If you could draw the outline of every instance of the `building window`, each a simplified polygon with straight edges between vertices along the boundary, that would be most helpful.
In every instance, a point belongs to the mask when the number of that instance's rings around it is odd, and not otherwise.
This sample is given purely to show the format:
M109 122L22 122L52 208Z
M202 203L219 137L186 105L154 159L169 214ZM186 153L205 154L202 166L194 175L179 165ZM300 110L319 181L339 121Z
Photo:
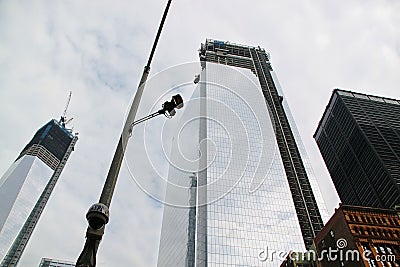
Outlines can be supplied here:
M356 227L354 227L352 232L354 233L352 234L360 234L359 231L360 230Z
M366 260L368 261L368 265L371 267L377 267L377 265L376 265L374 260L369 258Z
M365 234L368 235L372 235L371 232L369 228L365 228L364 231Z
M369 267L377 267L377 265L374 259L370 258L365 259L367 260L368 264ZM361 243L361 246L364 252L367 251L371 251L371 249L369 247L368 243ZM377 252L377 249L374 245L374 247Z
M388 237L389 236L387 230L383 229L382 232L383 236Z
M333 239L335 236L333 230L330 230L330 234Z
M393 238L394 236L393 231L391 230L388 231L388 236Z

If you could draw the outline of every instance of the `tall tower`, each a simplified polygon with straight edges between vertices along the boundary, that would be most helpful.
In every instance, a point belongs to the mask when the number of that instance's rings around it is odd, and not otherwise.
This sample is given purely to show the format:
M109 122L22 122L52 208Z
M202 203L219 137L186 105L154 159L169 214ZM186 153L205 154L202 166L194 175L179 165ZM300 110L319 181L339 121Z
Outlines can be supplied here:
M72 130L66 128L65 123L65 112L59 121L51 120L37 131L32 139L25 147L17 158L0 180L0 256L2 267L16 266L38 221L41 214L72 151L78 139L77 133L73 134Z
M188 104L182 119L182 127L178 127L180 138L185 138L185 127L191 123L193 128L197 128L197 137L193 134L195 130L190 130L187 138L197 141L197 146L186 143L184 149L192 147L200 149L198 171L195 176L176 164L170 167L168 179L162 228L158 261L158 266L279 266L284 259L271 259L270 251L303 251L312 245L313 239L323 226L318 204L325 215L326 211L315 178L307 173L309 169L308 162L303 162L304 151L298 147L301 142L266 52L261 47L254 47L207 39L199 51L201 70L198 86L191 99L198 99L198 105ZM170 159L180 158L180 150L183 146L174 138ZM199 118L197 125L191 118Z
M400 101L388 98L335 89L325 111L314 136L331 176L339 196L343 204L384 208L392 208L396 205L400 205Z

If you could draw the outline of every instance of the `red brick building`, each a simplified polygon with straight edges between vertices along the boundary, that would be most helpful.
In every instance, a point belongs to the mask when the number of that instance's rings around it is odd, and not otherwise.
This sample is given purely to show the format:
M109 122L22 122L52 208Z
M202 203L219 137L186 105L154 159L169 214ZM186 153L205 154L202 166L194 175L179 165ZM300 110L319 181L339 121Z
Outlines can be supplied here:
M319 260L317 265L322 267L329 266L340 266L393 267L400 267L400 210L384 209L344 205L340 205L328 222L315 238L314 242Z

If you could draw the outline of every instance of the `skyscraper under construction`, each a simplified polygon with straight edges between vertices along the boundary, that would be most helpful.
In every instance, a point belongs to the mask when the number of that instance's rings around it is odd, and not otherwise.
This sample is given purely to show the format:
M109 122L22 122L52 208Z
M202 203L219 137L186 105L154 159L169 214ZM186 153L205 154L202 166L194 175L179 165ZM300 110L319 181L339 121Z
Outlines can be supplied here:
M0 181L0 259L2 259L1 266L5 267L17 265L44 208L78 139L77 134L66 128L65 116L62 116L60 120L51 120L39 129L35 134L3 176Z
M315 236L323 226L320 210L326 217L326 212L319 189L308 162L300 139L267 52L261 48L208 39L199 50L201 74L196 78L197 86L192 98L198 99L198 106L188 105L183 116L182 127L191 123L192 128L189 137L195 140L192 146L186 145L184 149L200 149L198 172L191 172L184 168L171 165L168 178L159 252L158 266L280 266L281 260L268 258L269 251L302 251L311 246ZM171 158L179 160L181 151L177 143L172 144ZM184 131L180 130L176 137L181 139ZM195 124L193 118L198 118Z

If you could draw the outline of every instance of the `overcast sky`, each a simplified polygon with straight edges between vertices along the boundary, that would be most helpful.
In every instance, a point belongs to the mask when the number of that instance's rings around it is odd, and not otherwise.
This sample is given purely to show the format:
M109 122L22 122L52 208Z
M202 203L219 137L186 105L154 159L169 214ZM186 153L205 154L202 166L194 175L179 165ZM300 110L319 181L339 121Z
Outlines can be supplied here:
M117 1L0 1L0 141L0 173L4 173L38 128L53 118L60 118L70 89L73 93L68 115L75 118L72 123L80 138L31 239L19 266L38 266L42 256L75 261L83 247L86 225L85 214L90 205L97 201L113 155L123 123L125 112L135 91L150 50L166 1ZM312 137L334 87L400 99L400 1L395 1L335 1L270 1L264 0L202 1L174 0L153 61L151 75L182 63L198 61L197 48L208 38L264 47L271 55L272 65L278 76L314 169L330 214L339 202L325 166ZM123 167L111 207L111 217L98 253L98 266L156 266L162 215L162 206L140 190ZM152 93L152 103L169 89L162 86ZM182 74L189 83L195 73L189 71Z

